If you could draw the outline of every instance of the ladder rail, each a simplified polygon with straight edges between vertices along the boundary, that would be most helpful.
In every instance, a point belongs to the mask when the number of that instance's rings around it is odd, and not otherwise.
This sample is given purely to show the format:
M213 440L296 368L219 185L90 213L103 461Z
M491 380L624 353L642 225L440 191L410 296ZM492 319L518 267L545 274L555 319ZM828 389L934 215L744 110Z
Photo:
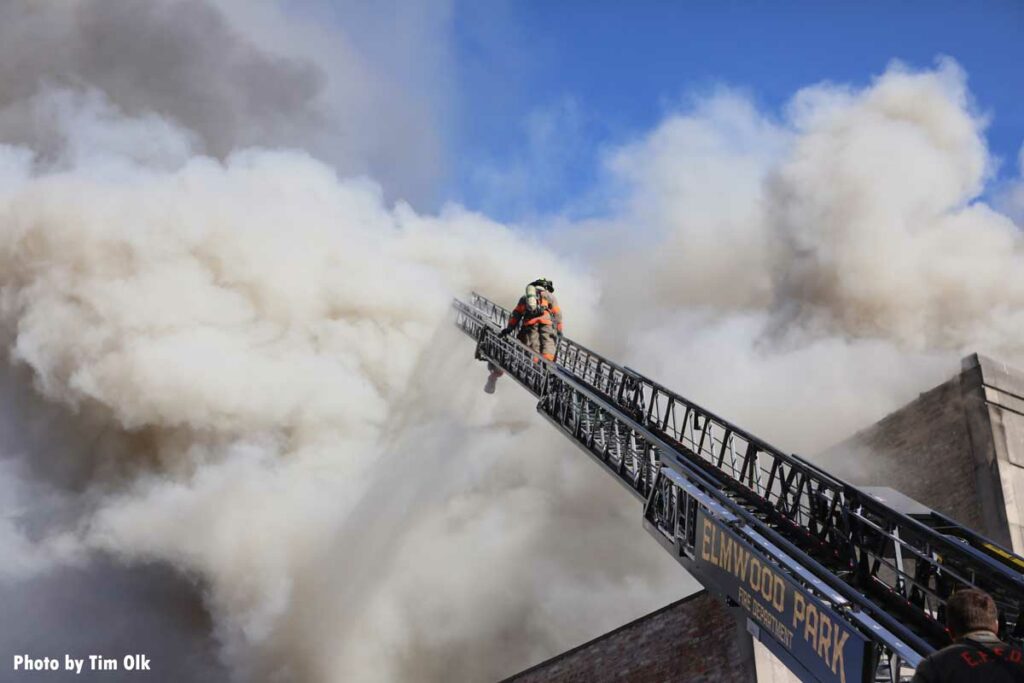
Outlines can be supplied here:
M513 338L499 338L494 332L507 324L509 311L474 292L469 304L455 299L456 324L477 341L477 357L497 364L539 399L538 410L645 503L645 524L665 545L671 529L659 527L658 505L667 510L688 497L661 472L670 470L695 483L747 527L746 542L757 534L815 579L802 584L827 601L823 586L843 600L844 609L871 619L871 627L853 620L864 631L884 629L886 639L874 639L891 672L942 645L946 637L941 625L945 600L956 586L978 586L992 593L1008 623L1021 627L1024 577L1012 567L1024 561L968 530L958 533L955 522L941 517L942 531L898 512L797 455L784 452L635 371L616 364L564 336L559 339L555 362L546 361Z
M616 364L564 336L559 343L556 364L593 385L630 412L646 414L648 420L683 408L686 415L701 422L703 436L710 430L731 435L752 449L747 458L754 460L769 459L769 486L763 492L744 484L719 465L729 485L772 518L773 524L788 525L791 533L802 537L809 551L838 553L838 560L849 564L848 570L857 570L860 583L877 590L878 570L877 555L907 552L920 559L937 554L943 558L945 572L920 572L920 577L909 576L924 595L948 595L952 587L945 580L952 569L965 567L985 573L982 588L991 593L1009 622L1018 623L1023 615L1024 576L1017 572L1006 572L1006 565L988 552L984 558L966 548L961 537L978 538L973 532L938 534L919 521L899 513L795 454L788 454L635 371ZM679 430L666 435L704 461L714 466L713 457L704 444ZM927 606L933 617L920 627L940 642L946 636L939 617L945 600ZM505 309L474 292L474 307L491 315ZM900 533L875 551L869 541L880 541L876 528L898 528ZM887 591L897 596L898 577L881 577ZM856 539L852 554L844 556L850 538ZM987 540L984 547L998 546Z

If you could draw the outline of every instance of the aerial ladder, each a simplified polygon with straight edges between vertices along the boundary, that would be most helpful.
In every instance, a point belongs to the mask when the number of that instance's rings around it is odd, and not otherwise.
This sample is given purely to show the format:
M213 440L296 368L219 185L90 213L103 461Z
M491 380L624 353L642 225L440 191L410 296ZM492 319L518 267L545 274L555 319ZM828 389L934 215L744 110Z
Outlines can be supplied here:
M943 625L946 599L956 590L974 586L991 594L999 607L1001 638L1019 644L1024 634L1024 559L933 510L900 511L880 495L842 481L795 454L786 453L632 369L614 363L564 336L559 339L555 361L547 361L515 339L497 335L507 324L510 311L474 292L468 301L454 299L455 324L476 341L476 357L499 367L538 399L537 410L643 503L644 528L704 586L744 612L748 631L803 681L854 682L907 680L923 657L950 642Z

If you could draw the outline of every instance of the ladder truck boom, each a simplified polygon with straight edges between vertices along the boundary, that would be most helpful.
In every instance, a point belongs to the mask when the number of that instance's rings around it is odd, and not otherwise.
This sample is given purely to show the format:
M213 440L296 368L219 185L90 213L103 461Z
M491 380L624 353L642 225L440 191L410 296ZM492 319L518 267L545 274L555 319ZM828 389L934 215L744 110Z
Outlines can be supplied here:
M946 599L957 589L976 586L992 595L1000 609L1001 636L1016 643L1024 634L1024 559L938 513L907 515L889 506L881 496L846 483L799 456L782 451L637 372L614 363L564 336L559 339L555 362L545 360L516 340L496 334L507 324L510 311L474 292L468 301L454 300L455 324L477 342L476 356L501 368L538 399L537 410L643 503L643 524L653 537L705 586L745 611L748 630L804 681L902 681L925 655L949 643L943 624Z

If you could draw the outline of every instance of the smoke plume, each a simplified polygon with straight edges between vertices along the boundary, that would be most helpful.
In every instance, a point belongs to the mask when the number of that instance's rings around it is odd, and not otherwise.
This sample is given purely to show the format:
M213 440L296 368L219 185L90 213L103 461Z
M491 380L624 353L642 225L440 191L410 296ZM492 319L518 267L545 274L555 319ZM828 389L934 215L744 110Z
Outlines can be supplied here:
M597 224L591 247L599 261L611 242L642 225L645 238L627 255L605 264L606 280L626 284L605 293L613 308L632 318L615 344L620 354L694 398L723 408L759 433L812 453L875 419L957 370L959 356L978 350L1020 365L1024 360L1020 331L1024 328L1024 239L1019 225L980 198L995 167L984 140L985 121L971 102L965 74L954 61L943 58L932 71L914 71L895 63L863 90L825 83L796 92L779 120L759 112L744 95L725 89L668 119L649 135L612 153L608 164L614 185L627 187L621 214Z
M37 95L44 86L100 92L113 108L135 119L155 113L188 133L197 152L221 158L249 145L308 148L346 175L369 174L385 184L388 195L416 202L433 202L444 163L441 138L448 55L435 46L444 42L446 2L422 2L414 20L401 23L401 40L383 39L397 29L342 3L336 11L345 13L344 31L334 22L324 22L315 11L322 3L306 4L308 15L289 14L275 0L72 0L55 3L9 0L0 7L0 139L32 147L41 162L54 161L62 152L54 118L38 111ZM369 49L388 44L387 58ZM136 152L147 147L140 139ZM379 12L390 10L381 2Z
M482 401L483 370L448 320L450 296L476 288L510 303L525 282L542 275L556 279L570 333L792 448L821 448L949 372L958 354L979 348L1021 362L1021 227L979 199L994 167L961 70L949 59L921 73L894 64L865 89L818 84L796 94L781 119L763 114L743 95L723 88L608 155L608 191L620 199L609 216L560 230L574 253L557 253L537 231L521 232L452 204L428 214L392 197L425 192L440 169L434 102L403 84L413 66L380 67L354 40L325 33L267 3L199 2L108 3L78 0L49 6L17 1L0 9L0 335L12 363L3 376L0 493L0 592L52 605L57 583L98 595L97 602L57 601L55 609L120 626L96 631L106 647L158 642L180 678L245 680L482 680L504 676L681 596L695 586L639 529L637 505L537 418L531 400L507 381ZM0 626L3 648L43 648L40 632L66 650L83 647L80 633L22 621Z
M557 273L578 334L591 330L597 290L592 280L528 237L454 206L428 217L401 203L390 205L376 182L346 176L300 149L244 148L250 142L294 144L287 131L314 125L316 66L265 56L227 26L230 11L203 3L155 3L114 16L100 3L83 2L35 11L23 4L7 9L7 20L73 52L15 51L32 65L6 74L0 159L0 329L13 366L4 384L10 407L4 469L3 586L15 605L56 605L51 623L6 622L0 634L6 649L43 654L149 647L163 676L220 680L222 666L237 680L315 680L478 679L498 676L649 610L692 588L671 562L635 534L636 510L598 470L557 456L566 444L536 421L530 401L507 389L495 402L480 402L481 370L447 318L451 295L474 287L512 293L540 273ZM98 32L115 41L128 66L100 67ZM106 615L88 638L68 625ZM249 88L266 77L258 96L271 99L255 109ZM178 619L164 595L191 607ZM254 81L227 75L247 63ZM56 600L55 582L79 589ZM208 50L208 41L228 41L231 49Z

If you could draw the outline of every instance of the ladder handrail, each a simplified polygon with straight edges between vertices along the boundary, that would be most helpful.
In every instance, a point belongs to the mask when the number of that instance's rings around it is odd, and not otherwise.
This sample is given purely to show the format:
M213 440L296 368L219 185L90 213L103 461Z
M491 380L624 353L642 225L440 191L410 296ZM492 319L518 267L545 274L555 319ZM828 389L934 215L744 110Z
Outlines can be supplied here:
M786 453L636 371L617 364L566 337L560 338L554 363L544 360L513 338L499 339L494 332L507 324L509 311L474 292L470 304L454 300L460 328L478 341L477 356L495 362L541 400L537 408L573 439L607 468L651 507L663 463L715 496L720 504L751 530L745 537L759 536L799 563L799 572L809 571L819 593L825 585L860 612L853 622L897 659L912 664L943 642L940 616L953 585L979 585L994 595L1003 613L1013 620L1021 617L1024 598L1024 576L1012 570L1005 556L1024 566L1023 560L967 529L956 538L898 511L795 454ZM629 454L609 456L608 439L624 438L622 432L650 451L653 462L640 461L636 442L629 447ZM564 401L569 397L601 417L603 424L582 424L591 419ZM947 530L953 521L935 514ZM560 399L561 418L550 411ZM884 626L885 639L879 640L877 631ZM873 626L862 620L867 613Z

